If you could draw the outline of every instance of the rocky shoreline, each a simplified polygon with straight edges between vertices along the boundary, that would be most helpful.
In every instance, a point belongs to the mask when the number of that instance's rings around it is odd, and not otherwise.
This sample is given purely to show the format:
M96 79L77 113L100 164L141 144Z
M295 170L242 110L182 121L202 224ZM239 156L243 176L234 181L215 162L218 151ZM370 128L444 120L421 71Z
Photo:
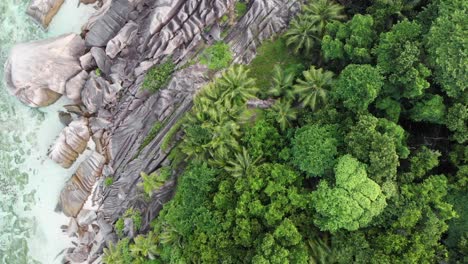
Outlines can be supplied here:
M162 150L161 145L166 134L191 106L192 100L197 91L210 81L207 68L203 65L190 63L204 45L221 39L220 28L228 31L223 40L230 45L234 58L234 63L247 64L253 59L260 43L285 29L290 19L300 9L300 0L249 0L247 13L232 25L221 24L220 19L226 14L232 13L235 0L108 0L102 2L102 7L92 16L84 27L82 35L71 34L52 39L17 45L13 49L5 67L5 79L11 93L24 103L33 107L40 107L52 104L63 95L76 103L65 108L74 118L60 134L48 154L51 159L66 168L71 166L90 144L94 147L61 192L58 209L71 218L69 225L62 227L72 240L75 247L68 249L65 258L69 263L101 263L102 250L109 242L118 240L112 225L128 208L140 209L142 215L142 231L148 230L150 221L156 217L163 204L172 198L178 172L174 172L170 180L147 201L142 196L138 186L141 172L151 173L170 161L166 158L171 149ZM147 70L168 59L172 59L177 65L177 70L166 87L153 94L140 89ZM140 150L141 144L155 122L160 122L165 125L147 146ZM41 17L47 17L55 10L51 8L35 15L46 28L48 23ZM61 0L38 0L49 7L54 6ZM113 182L109 187L104 184L104 177L113 177ZM134 236L135 232L126 228L127 235Z

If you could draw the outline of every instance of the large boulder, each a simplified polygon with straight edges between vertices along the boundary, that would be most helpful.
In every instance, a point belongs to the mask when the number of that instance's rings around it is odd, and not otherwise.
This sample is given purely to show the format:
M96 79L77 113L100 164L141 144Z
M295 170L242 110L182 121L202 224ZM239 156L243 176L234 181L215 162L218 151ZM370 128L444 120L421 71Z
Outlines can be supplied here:
M67 127L62 130L57 139L50 149L48 154L50 158L58 164L65 168L70 168L75 161L81 153L83 153L91 137L89 127L89 122L87 118L81 118L71 122Z
M42 26L45 28L47 28L52 19L57 13L64 2L64 0L32 0L27 10L27 14L29 15Z
M84 42L79 35L73 34L69 34L54 38L15 45L11 51L10 55L5 65L5 80L9 91L19 99L23 103L32 107L41 107L50 105L59 99L65 92L67 82L82 71L79 59L85 52L85 47Z
M81 163L76 172L66 184L60 195L59 207L66 216L76 217L79 213L89 196L97 179L101 176L104 165L106 161L104 156L94 151L86 160ZM85 223L87 221L80 220L81 224Z
M89 20L87 25L83 28L90 31L87 32L85 40L86 40L86 45L90 46L101 47L105 47L110 39L116 36L116 35L126 23L131 9L130 3L126 0L112 0L114 1L109 1Z

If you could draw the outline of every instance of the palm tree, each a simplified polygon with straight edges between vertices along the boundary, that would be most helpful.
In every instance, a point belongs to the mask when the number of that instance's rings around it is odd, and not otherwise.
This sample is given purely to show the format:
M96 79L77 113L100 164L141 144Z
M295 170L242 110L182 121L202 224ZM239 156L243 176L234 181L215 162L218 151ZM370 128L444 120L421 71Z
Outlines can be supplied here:
M134 244L130 245L130 250L133 256L136 258L142 257L146 257L150 259L155 259L156 255L160 255L160 251L157 245L159 241L157 236L156 236L154 232L150 231L146 236L140 235L138 235L134 240Z
M299 79L297 85L294 85L294 92L299 96L299 100L302 102L303 106L309 106L313 111L317 107L318 101L320 101L325 104L327 100L327 95L331 86L333 82L333 73L328 71L323 71L323 69L317 69L313 66L307 71L303 72L304 79Z
M250 168L257 163L260 159L260 157L254 160L253 161L247 150L243 147L242 149L242 153L236 153L235 156L236 160L234 161L228 161L229 167L225 167L225 170L230 173L231 173L231 176L236 177L240 177L245 176Z
M305 54L309 54L312 50L316 42L320 41L319 34L319 30L317 26L312 22L310 20L299 17L299 18L295 19L291 22L290 29L285 33L286 41L287 46L293 46L293 53L299 54L302 50Z
M276 112L276 121L279 123L281 130L285 131L284 130L291 125L291 121L295 120L297 117L297 111L293 108L291 106L291 102L287 100L279 100L273 105L272 110Z
M221 95L220 95L222 102L226 108L242 105L248 100L254 98L258 90L255 86L255 79L247 77L249 71L242 65L240 66L230 68L223 73L221 78L217 79L215 83L216 88L220 90Z
M268 90L269 95L277 97L281 97L291 101L294 100L294 94L292 89L293 80L294 76L290 73L286 73L279 65L275 65L273 73L273 80L272 87Z
M333 21L343 20L345 17L343 14L343 7L340 5L333 2L329 0L314 0L307 5L303 7L304 17L314 25L317 26L318 32L320 32L320 37L323 37L327 24Z

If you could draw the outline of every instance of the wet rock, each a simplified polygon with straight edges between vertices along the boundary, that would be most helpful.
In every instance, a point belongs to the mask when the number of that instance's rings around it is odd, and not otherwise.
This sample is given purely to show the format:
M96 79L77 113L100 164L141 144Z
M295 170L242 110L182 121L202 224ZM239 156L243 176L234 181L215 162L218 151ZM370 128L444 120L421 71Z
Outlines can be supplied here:
M88 118L81 118L71 122L69 125L62 130L54 144L50 149L48 155L53 161L65 168L69 168L75 161L78 157L85 149L87 145L90 138L90 133L88 125Z
M85 114L86 110L80 105L72 104L74 105L64 105L63 107L69 112L77 115L82 116Z
M75 236L77 233L79 229L78 223L77 222L75 218L71 217L69 221L68 228L66 232L69 237Z
M128 45L133 41L135 41L135 39L138 29L138 24L132 21L130 21L125 25L113 39L111 39L107 45L106 50L106 54L112 59L116 57L118 53L122 51Z
M98 177L100 177L105 163L105 157L94 151L86 160L81 163L76 172L66 184L60 195L59 203L64 214L68 216L76 217L89 196Z
M86 35L85 41L87 46L101 47L105 47L109 41L117 34L127 21L128 15L130 13L131 9L130 3L126 0L114 0L106 6L104 6L99 16L95 17L96 21L91 21L92 25L88 25L89 31Z
M32 107L38 107L47 106L58 100L65 91L65 87L68 80L75 76L81 71L81 67L78 58L84 54L84 43L80 36L74 34L70 34L54 38L27 43L19 44L14 46L5 65L5 80L9 91L23 103Z
M52 19L56 14L64 2L64 0L32 0L26 12L38 23L45 28L47 28Z
M60 122L65 126L68 126L73 120L71 114L67 112L59 111L58 113Z
M82 227L90 224L97 219L97 216L95 211L83 209L84 210L81 210L76 218L79 226L83 226Z
M85 262L88 258L89 253L89 249L87 245L81 245L74 249L72 253L68 253L66 254L66 258L67 260L72 262L73 263L80 263Z

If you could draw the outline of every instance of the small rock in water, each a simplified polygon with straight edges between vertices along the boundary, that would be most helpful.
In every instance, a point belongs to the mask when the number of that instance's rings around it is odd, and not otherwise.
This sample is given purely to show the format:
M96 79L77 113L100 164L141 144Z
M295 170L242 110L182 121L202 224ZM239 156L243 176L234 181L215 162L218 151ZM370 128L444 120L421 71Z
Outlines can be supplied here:
M60 122L65 126L68 126L72 121L73 120L71 114L67 112L62 111L58 111L60 112L58 113Z

